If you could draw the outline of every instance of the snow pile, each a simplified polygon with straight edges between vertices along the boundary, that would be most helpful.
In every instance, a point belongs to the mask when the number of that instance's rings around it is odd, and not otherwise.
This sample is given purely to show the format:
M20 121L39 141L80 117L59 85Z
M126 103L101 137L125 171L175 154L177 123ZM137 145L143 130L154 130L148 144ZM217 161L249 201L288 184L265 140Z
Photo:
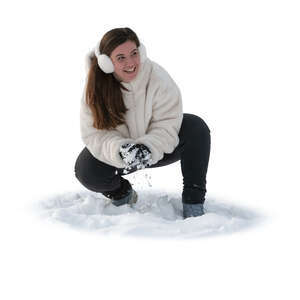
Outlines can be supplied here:
M190 238L207 235L212 235L233 232L257 223L259 219L258 215L253 212L226 204L222 204L212 199L207 199L204 206L206 214L201 217L182 219L182 210L181 195L166 193L161 191L145 190L137 190L138 196L138 202L132 206L127 205L116 207L108 200L103 195L86 190L77 191L53 196L38 203L38 213L44 218L52 222L64 223L74 228L86 230L103 234L155 237Z

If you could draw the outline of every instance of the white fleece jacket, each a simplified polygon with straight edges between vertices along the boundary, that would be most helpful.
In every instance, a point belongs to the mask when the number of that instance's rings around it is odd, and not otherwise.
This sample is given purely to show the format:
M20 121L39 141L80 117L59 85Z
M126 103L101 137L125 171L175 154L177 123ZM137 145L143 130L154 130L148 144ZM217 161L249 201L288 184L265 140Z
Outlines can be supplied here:
M128 142L144 144L148 147L152 154L152 164L154 164L163 158L164 153L172 153L179 142L178 134L181 126L183 116L182 107L182 100L180 90L169 74L161 66L147 58L140 66L137 76L130 83L121 82L130 92L124 91L121 89L125 106L129 109L125 115L126 124L119 125L114 130L100 130L93 127L93 120L92 113L87 104L85 98L86 82L81 100L80 115L80 122L81 136L84 143L93 156L97 159L103 162L118 168L124 168L125 164L122 160L119 154L120 146Z

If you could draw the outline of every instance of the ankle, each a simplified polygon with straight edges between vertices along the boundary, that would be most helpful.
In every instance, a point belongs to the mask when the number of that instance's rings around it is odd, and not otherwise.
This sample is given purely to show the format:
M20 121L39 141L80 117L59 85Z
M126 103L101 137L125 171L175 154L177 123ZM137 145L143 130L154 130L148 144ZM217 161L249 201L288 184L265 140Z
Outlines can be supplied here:
M120 200L130 195L132 191L132 187L129 181L121 177L120 186L120 187L112 191L108 191L101 193L105 196L110 199L115 200Z
M196 217L204 215L204 210L203 203L192 204L184 203L183 201L183 218Z

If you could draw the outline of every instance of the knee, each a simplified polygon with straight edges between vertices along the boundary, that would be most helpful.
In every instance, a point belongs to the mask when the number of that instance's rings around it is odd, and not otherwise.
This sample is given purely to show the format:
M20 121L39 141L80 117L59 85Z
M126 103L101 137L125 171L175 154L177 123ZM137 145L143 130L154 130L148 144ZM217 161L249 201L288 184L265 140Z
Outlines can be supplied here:
M204 120L200 117L196 115L192 114L185 113L183 117L183 125L186 130L186 132L188 132L193 135L193 134L200 135L198 134L205 135L210 135L210 129Z
M81 183L85 182L89 182L89 173L87 167L88 162L85 154L83 150L79 155L77 158L74 166L74 170L75 176Z
M93 181L95 181L95 170L96 170L94 165L93 158L89 151L85 148L84 148L79 155L76 160L74 167L75 176L84 186L93 184Z
M103 163L94 158L86 147L79 155L76 160L74 168L75 176L83 186L90 190L97 192L101 192L109 190L113 190L119 184L119 180L118 176L116 176L114 171L112 167L108 167Z

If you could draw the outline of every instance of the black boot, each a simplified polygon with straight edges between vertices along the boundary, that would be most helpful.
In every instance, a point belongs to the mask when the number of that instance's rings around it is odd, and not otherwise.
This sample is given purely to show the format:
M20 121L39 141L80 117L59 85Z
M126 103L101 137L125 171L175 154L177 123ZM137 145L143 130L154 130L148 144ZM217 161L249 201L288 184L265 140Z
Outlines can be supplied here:
M191 217L196 217L204 215L204 210L203 205L202 203L194 204L189 204L183 203L183 218L185 219Z
M117 190L105 192L102 193L103 195L112 200L112 203L116 206L125 205L123 204L128 204L132 205L132 204L137 202L137 193L133 190L131 185L129 181L123 178L121 178L121 186Z
M199 185L194 184L187 186L188 185L185 186L182 194L183 214L183 218L202 216L204 214L204 210L203 205L205 201L205 195L206 191L205 187L200 187Z

